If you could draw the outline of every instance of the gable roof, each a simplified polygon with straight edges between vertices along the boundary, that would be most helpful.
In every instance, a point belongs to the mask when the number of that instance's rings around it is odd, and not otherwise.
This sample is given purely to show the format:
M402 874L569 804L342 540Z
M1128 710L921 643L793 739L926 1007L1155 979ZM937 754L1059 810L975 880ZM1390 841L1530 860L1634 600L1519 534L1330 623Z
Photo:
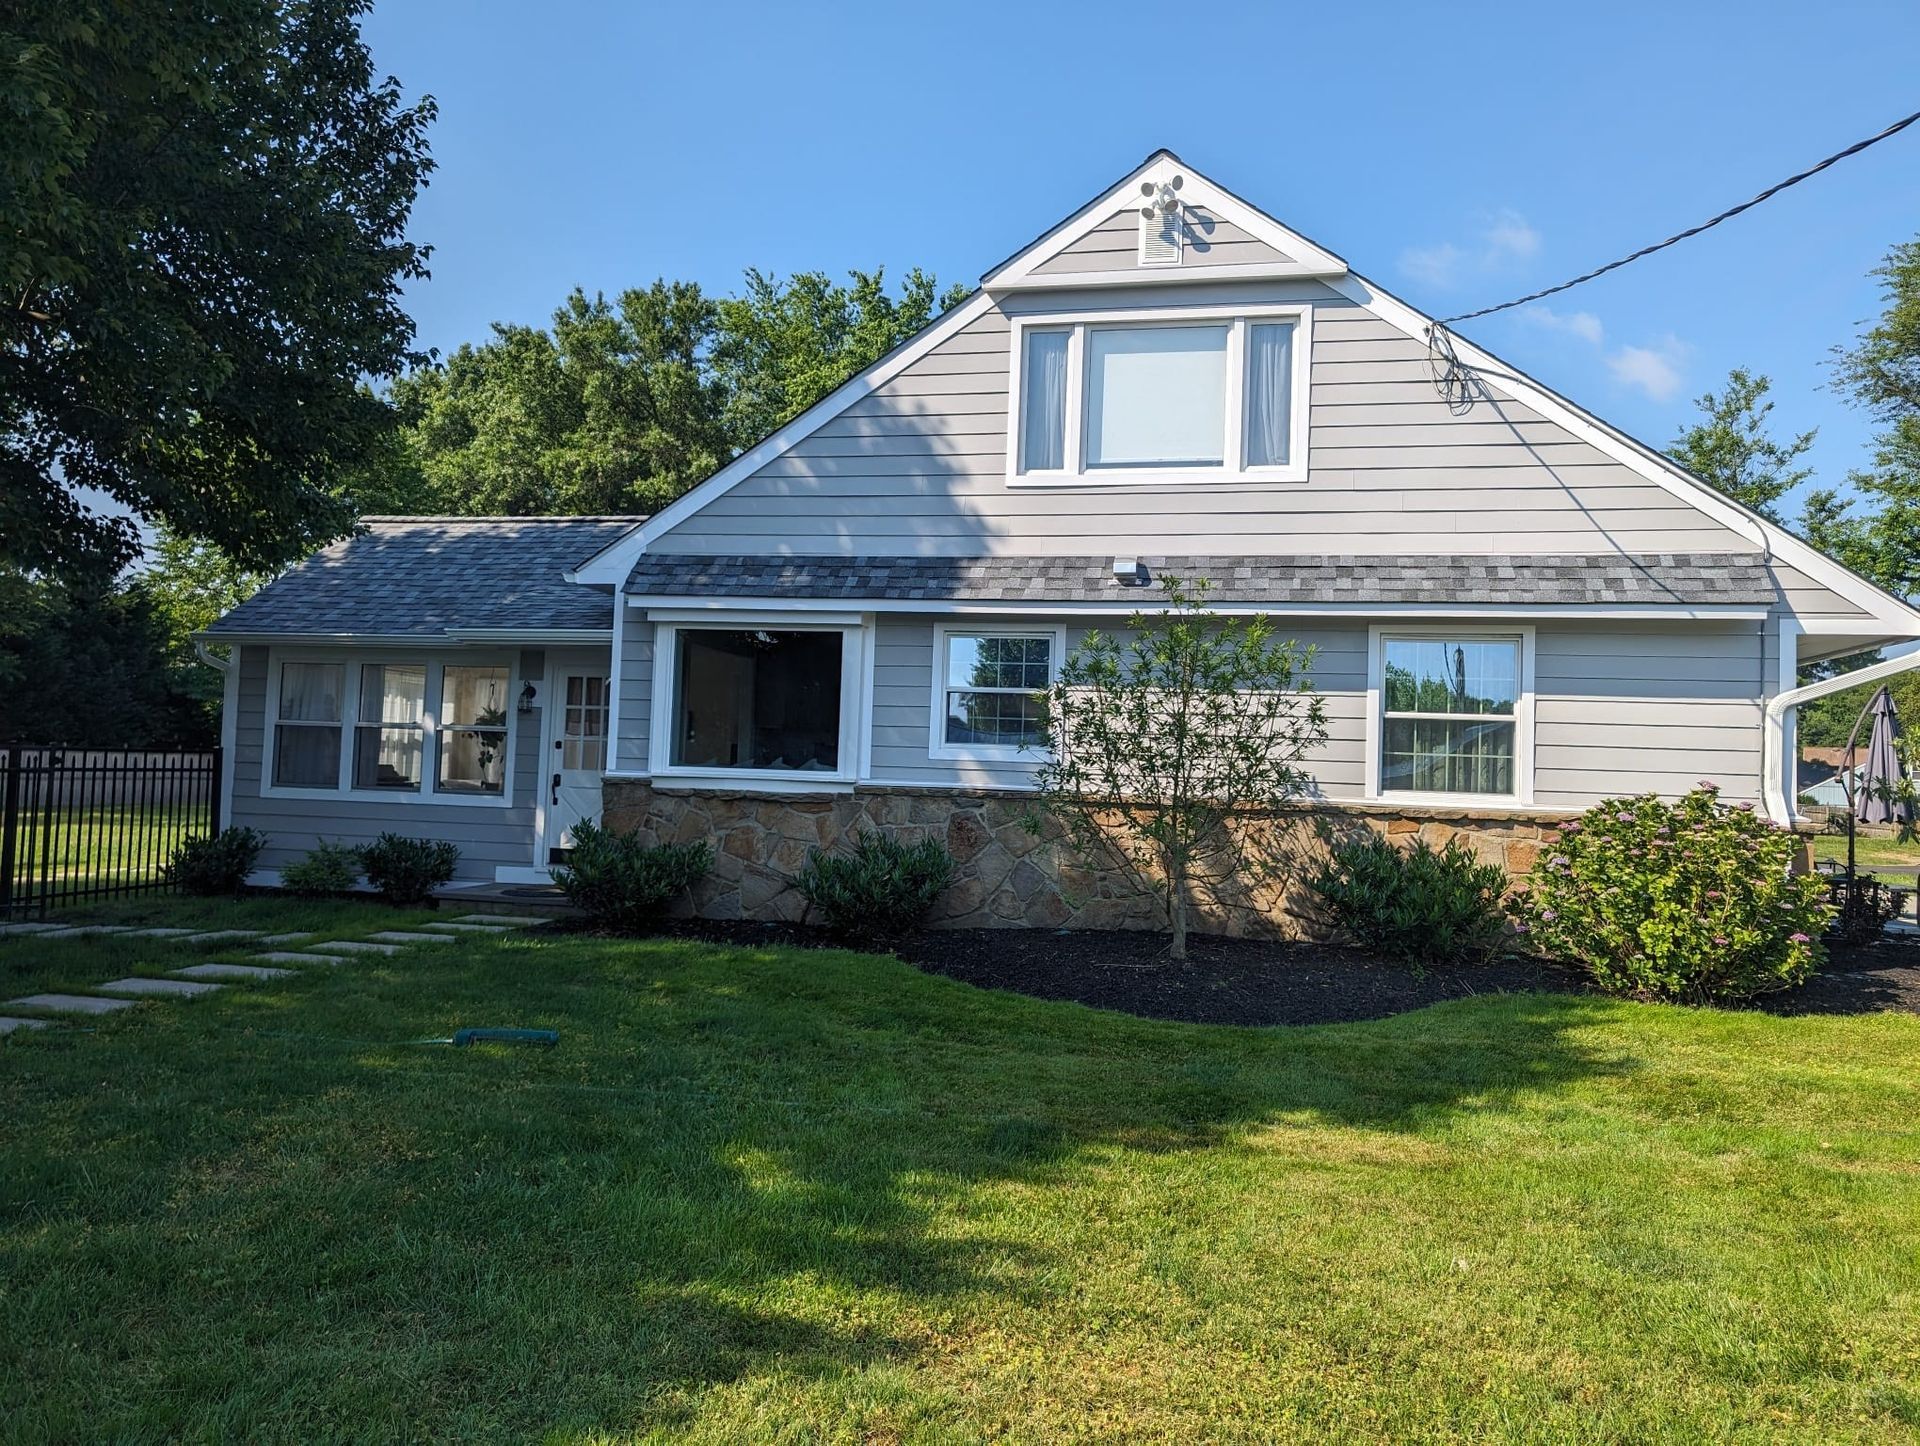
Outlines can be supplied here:
M1267 215L1163 148L1064 220L987 272L978 291L607 549L568 574L576 581L621 586L650 542L750 476L993 308L999 296L1027 289L1083 284L1165 285L1233 279L1233 267L1099 273L1108 279L1089 283L1083 276L1035 275L1035 269L1100 226L1124 202L1137 203L1141 186L1182 175L1182 193L1283 254L1290 269L1259 271L1263 277L1313 277L1424 346L1430 343L1435 320L1349 270L1342 259ZM1652 447L1640 442L1460 336L1449 332L1453 352L1483 386L1520 402L1745 540L1766 556L1780 559L1863 610L1891 637L1920 636L1920 612L1717 490Z
M329 638L456 638L464 632L610 630L613 614L607 593L567 582L565 571L633 530L640 517L471 518L467 517L369 517L357 533L314 554L215 622L204 635L214 639L254 636Z

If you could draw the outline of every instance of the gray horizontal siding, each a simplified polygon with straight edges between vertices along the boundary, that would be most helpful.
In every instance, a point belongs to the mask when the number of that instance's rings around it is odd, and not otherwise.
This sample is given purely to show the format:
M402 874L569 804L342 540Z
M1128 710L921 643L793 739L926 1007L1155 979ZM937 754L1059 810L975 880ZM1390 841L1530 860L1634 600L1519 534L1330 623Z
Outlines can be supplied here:
M1000 310L981 316L928 355L658 540L664 551L946 555L1167 551L1293 554L1455 552L1470 554L1605 551L1751 550L1753 544L1520 403L1486 402L1455 416L1433 390L1425 347L1317 282L1143 285L1118 302L1113 294L1009 298L1008 309L1111 308L1121 303L1314 301L1309 473L1306 483L1168 487L1010 488L1006 479L1009 322Z
M634 615L634 610L623 606L620 643L622 654L618 709L618 727L613 766L615 771L642 772L647 771L652 700L654 657L653 653L654 631L652 623Z
M1583 808L1609 796L1654 792L1676 797L1706 777L1718 782L1729 801L1757 801L1760 783L1762 677L1767 664L1763 629L1754 625L1540 626L1535 637L1535 804L1547 808ZM931 757L933 620L908 617L881 620L876 638L872 777L879 782L1018 786L1030 779L1032 764L967 764ZM1322 793L1332 799L1359 799L1366 792L1367 625L1359 621L1286 631L1316 649L1311 677L1324 702L1329 737L1305 762ZM1085 633L1077 623L1069 628L1069 646L1077 645ZM994 626L1018 626L1014 620L994 619Z
M1035 275L1068 275L1138 267L1140 210L1132 205L1108 218L1082 238L1033 269ZM1280 264L1293 259L1201 206L1184 207L1187 235L1181 269L1235 264Z
M1775 562L1771 569L1781 589L1784 608L1796 616L1851 619L1866 619L1871 615L1793 567Z
M543 762L539 755L539 715L510 715L514 749L513 798L509 807L416 804L330 796L262 797L261 791L269 654L265 647L239 649L240 675L236 711L234 782L229 821L261 830L269 838L259 866L274 871L296 860L323 839L353 845L370 842L383 832L452 841L460 850L457 878L492 881L497 866L527 866L533 863L536 792ZM539 679L545 665L542 652L522 650L517 661L520 679ZM400 655L367 652L369 660Z

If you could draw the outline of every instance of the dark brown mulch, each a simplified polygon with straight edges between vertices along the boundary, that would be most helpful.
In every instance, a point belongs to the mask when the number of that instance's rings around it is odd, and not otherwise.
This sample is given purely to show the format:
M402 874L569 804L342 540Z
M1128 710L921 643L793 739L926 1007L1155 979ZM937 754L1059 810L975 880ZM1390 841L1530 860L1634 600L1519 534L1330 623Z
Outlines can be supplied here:
M901 945L899 957L926 971L974 985L1167 1020L1213 1024L1290 1025L1378 1019L1451 999L1510 992L1580 993L1587 988L1579 972L1520 955L1416 976L1409 969L1354 949L1302 942L1270 942L1193 935L1185 966L1167 961L1163 935L1075 930L978 929L929 931ZM1827 969L1800 989L1760 1001L1758 1007L1780 1014L1859 1013L1893 1010L1920 1013L1920 941L1889 940L1863 947L1834 946ZM741 945L821 947L834 942L822 930L797 926L688 920L671 925L673 935Z

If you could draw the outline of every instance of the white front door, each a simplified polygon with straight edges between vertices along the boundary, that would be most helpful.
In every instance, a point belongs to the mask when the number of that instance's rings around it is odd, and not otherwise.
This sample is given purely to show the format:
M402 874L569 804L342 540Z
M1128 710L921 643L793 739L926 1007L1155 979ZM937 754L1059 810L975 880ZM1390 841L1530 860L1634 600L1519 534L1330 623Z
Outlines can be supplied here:
M597 822L601 811L603 773L608 765L609 679L604 665L557 665L549 678L549 705L552 709L551 744L546 772L546 862L551 861L554 851L573 847L573 828L582 821Z

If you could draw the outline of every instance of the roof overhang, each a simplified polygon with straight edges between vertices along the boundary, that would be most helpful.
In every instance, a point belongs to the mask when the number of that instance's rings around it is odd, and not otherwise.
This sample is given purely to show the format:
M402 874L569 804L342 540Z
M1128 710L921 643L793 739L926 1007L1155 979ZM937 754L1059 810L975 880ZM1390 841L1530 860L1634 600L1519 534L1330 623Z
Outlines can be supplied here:
M538 645L583 644L611 644L613 629L609 628L463 628L429 632L390 634L323 632L259 632L203 631L192 636L210 644L249 645L300 645L384 647Z
M956 616L1086 617L1123 620L1134 612L1153 609L1162 596L1156 590L1142 589L1108 602L1058 601L1025 597L1017 599L788 598L773 596L628 595L628 607L644 613L843 615L864 612ZM1734 605L1624 605L1590 604L1482 605L1459 603L1208 603L1208 611L1221 616L1314 617L1367 619L1396 618L1571 620L1763 621L1770 615L1765 607Z

